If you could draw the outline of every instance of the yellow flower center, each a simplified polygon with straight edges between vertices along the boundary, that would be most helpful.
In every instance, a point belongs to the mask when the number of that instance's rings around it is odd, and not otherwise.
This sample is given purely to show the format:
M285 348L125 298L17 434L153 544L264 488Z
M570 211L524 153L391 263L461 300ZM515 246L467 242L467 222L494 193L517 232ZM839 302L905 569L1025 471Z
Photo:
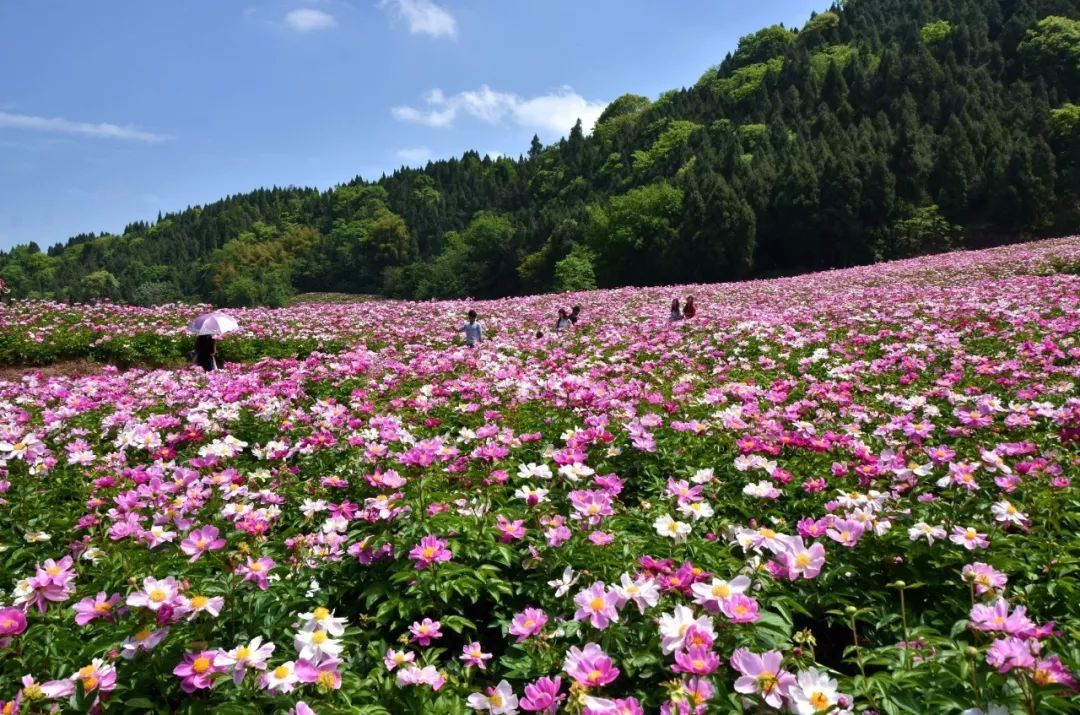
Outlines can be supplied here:
M332 672L326 671L321 671L316 677L316 682L318 686L330 689L336 685L336 677Z
M259 572L263 570L263 565L259 562L255 562L251 564L250 569L252 571Z
M239 661L247 658L252 654L249 648L245 646L240 646L236 651L235 659Z
M816 712L828 708L831 704L830 700L827 695L820 691L814 691L809 698L809 702L815 709Z
M24 700L38 700L42 699L46 696L38 684L34 683L24 687L22 691L22 696Z
M504 705L504 700L501 694L496 691L490 695L488 699L489 703L492 707L500 707Z
M728 584L724 583L713 585L711 592L714 597L721 598L727 598L731 594L731 590Z
M594 683L598 681L601 677L601 673L598 669L594 669L588 673L587 679L590 683Z
M704 669L706 665L705 661L701 659L695 659L690 662L694 668L700 670Z
M280 680L286 678L290 674L290 670L288 666L284 665L280 665L274 669L273 673L274 677Z
M206 538L201 538L196 541L196 547L201 550L206 548L210 542Z
M164 602L167 598L167 592L159 588L155 588L148 593L148 599L156 603Z
M195 673L200 675L205 673L210 669L212 664L210 659L206 657L197 657L192 664L192 671Z
M313 618L317 621L321 621L326 619L331 615L328 609L324 607L317 607L313 612Z
M431 559L435 556L436 551L435 547L429 546L424 548L422 553L425 559Z
M142 642L150 638L151 635L153 635L153 631L144 629L134 634L132 637L135 642Z
M766 527L760 528L760 533L763 537L768 538L773 538L777 535L775 531Z
M734 609L737 615L742 615L748 612L748 607L744 604L741 603L736 605Z
M797 567L803 568L810 564L811 559L808 554L804 553L799 553L795 558L795 563Z
M597 611L601 610L605 607L605 602L603 598L598 597L594 597L590 602L590 606L592 610Z
M1034 681L1039 685L1047 685L1054 682L1053 675L1048 670L1036 668L1032 677Z
M319 645L324 644L327 640L327 636L326 632L322 631L317 631L312 634L311 640L314 644Z
M58 575L61 573L61 569L57 566L54 565L47 568L46 571L49 575Z
M93 610L98 613L106 613L111 611L112 604L106 601L107 602L98 602L93 605Z

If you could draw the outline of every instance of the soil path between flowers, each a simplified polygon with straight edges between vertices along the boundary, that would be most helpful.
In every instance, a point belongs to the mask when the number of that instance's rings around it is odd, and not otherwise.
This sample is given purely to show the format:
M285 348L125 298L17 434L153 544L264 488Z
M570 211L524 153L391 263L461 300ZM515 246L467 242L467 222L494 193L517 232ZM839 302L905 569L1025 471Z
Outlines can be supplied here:
M18 382L28 375L37 374L44 378L57 377L80 377L100 374L112 365L85 359L74 359L39 366L17 365L0 365L0 381ZM162 366L136 365L115 368L121 372L133 369L151 369ZM167 367L183 367L181 365Z

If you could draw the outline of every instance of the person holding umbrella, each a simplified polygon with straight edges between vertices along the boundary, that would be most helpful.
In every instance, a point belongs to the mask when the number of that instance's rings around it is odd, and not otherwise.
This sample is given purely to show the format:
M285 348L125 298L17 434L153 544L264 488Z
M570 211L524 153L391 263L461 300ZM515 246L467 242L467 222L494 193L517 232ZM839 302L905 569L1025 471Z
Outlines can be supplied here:
M208 372L219 369L216 357L217 342L215 338L238 329L238 323L229 315L218 312L212 312L198 317L189 326L188 331L196 336L195 350L193 364Z

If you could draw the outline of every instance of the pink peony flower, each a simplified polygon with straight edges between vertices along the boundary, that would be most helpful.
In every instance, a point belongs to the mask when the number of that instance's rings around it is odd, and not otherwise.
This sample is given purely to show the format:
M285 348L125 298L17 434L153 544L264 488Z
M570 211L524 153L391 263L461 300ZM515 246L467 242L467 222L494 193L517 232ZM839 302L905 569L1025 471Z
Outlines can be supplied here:
M569 649L564 662L563 670L579 684L585 687L599 687L612 683L618 676L620 671L614 667L612 661L596 643L588 643L581 649L575 646Z
M449 561L452 557L452 552L446 548L448 543L433 536L426 536L421 539L420 543L409 552L409 558L416 562L416 568L422 570L434 564Z
M548 621L548 617L542 610L529 607L513 617L508 631L509 635L513 635L517 637L517 642L521 642L534 635L538 634Z
M189 562L195 562L206 552L222 550L226 545L226 540L219 537L219 531L216 527L207 525L197 530L190 531L186 537L180 543L180 549L190 557Z

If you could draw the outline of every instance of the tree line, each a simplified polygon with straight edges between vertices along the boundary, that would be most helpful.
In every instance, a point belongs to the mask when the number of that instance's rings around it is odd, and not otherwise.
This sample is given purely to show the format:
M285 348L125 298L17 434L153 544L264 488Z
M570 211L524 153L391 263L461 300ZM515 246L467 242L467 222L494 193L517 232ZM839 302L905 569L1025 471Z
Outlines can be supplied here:
M715 281L853 265L1041 234L1074 232L1080 223L1080 0L848 0L812 17L802 28L768 27L748 36L693 86L667 92L654 100L629 94L612 101L587 136L578 122L565 138L546 147L536 138L519 158L491 158L472 152L368 181L358 178L326 191L295 187L262 189L127 226L121 234L78 235L43 252L35 243L0 254L0 274L16 296L82 300L100 298L147 304L199 299L225 305L282 305L297 291L340 291L415 298L488 297L600 287Z

